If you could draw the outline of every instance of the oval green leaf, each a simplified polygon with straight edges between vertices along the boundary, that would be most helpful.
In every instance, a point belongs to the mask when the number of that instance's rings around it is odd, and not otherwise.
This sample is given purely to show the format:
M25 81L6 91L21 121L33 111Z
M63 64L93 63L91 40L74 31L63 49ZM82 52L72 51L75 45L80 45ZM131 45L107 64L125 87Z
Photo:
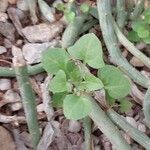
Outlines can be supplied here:
M70 59L68 54L64 49L58 48L51 48L47 49L47 50L43 52L42 57L42 65L45 70L49 73L52 74L56 74L59 70L63 70L66 71L66 65L69 59Z
M131 89L131 84L128 78L124 76L124 75L119 69L115 67L110 65L106 65L106 66L102 68L102 69L98 71L98 75L99 77L102 81L104 85L104 87L106 91L109 95L111 97L115 99L118 99L124 97L129 94L129 93Z
M93 75L91 74L86 74L85 79L83 82L81 82L79 86L78 85L79 90L85 90L87 92L98 90L103 88L104 86L101 80Z
M83 118L89 114L91 112L92 108L90 100L86 97L82 96L77 96L73 94L69 94L71 95L67 95L64 100L63 107L64 114L67 119L78 120Z
M102 68L104 65L103 56L101 55L103 55L101 43L97 37L92 33L88 33L90 34L83 35L72 47L68 48L68 50L69 54L77 59L82 60L90 66L90 67L98 69L98 68Z
M53 93L57 93L62 92L70 90L69 89L70 84L66 81L66 75L64 71L63 70L59 70L58 72L52 80L50 81L49 90L53 92Z

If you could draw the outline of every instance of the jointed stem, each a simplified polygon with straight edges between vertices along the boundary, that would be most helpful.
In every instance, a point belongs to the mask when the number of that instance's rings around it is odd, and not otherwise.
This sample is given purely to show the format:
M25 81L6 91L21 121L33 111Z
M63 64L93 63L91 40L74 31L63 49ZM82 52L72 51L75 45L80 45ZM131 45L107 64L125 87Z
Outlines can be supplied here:
M136 20L141 14L144 8L144 0L138 0L138 1L134 9L134 10L131 14L130 19L132 20Z
M129 41L123 34L120 30L116 23L115 22L114 20L114 25L115 33L116 33L120 43L124 46L125 46L127 50L140 60L149 68L150 68L150 58L146 57L146 55L145 55L139 50L134 46L134 44Z
M148 127L150 128L150 87L149 87L144 98L143 107L144 114L145 116L145 120Z
M111 9L110 0L97 0L98 9L99 17L100 24L104 39L106 46L110 54L110 55L117 65L131 78L137 83L142 86L146 88L150 85L150 80L143 75L128 63L128 61L122 55L118 45L117 37L116 37L113 25L113 20L111 12Z
M131 148L130 146L125 140L122 136L117 127L116 127L105 113L99 106L95 101L96 100L91 99L92 107L92 111L89 116L90 116L90 117L98 127L106 136L115 147L116 149L121 150L130 150Z
M21 50L20 52L18 48L18 52L14 54L13 62L16 75L22 99L24 109L27 122L27 123L32 140L33 146L35 150L36 148L40 138L40 133L38 123L36 107L35 100L35 96L32 89L31 85L30 85L28 73L26 65L21 54Z
M122 29L124 27L127 16L127 12L125 10L125 0L117 0L117 22L120 28Z
M83 121L84 132L85 144L85 150L91 150L92 148L92 143L91 139L92 141L91 136L91 129L92 123L91 118L87 116L87 117L84 118Z
M16 77L15 72L14 68L4 67L0 67L0 77L15 77L15 75ZM42 64L38 64L36 65L27 67L28 69L27 68L28 74L29 75L36 75L36 74L44 72L44 69L42 68Z
M143 133L137 129L135 128L131 125L122 117L114 111L111 109L109 109L107 113L108 113L108 115L113 122L120 128L125 131L128 135L140 144L145 148L148 149L150 148L150 138Z

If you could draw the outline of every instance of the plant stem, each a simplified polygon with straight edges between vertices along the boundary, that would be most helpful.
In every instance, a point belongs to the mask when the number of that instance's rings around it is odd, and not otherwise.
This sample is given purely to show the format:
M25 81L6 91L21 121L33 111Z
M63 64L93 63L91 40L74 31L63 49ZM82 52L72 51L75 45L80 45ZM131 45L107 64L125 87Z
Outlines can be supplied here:
M68 47L73 45L77 38L80 33L80 32L87 17L86 15L79 15L81 16L76 16L72 22L70 22L70 23L66 29L65 30L62 36L62 48L68 48Z
M90 117L98 127L106 136L115 147L116 149L121 150L130 150L131 148L129 144L128 144L122 136L118 129L112 122L106 114L99 106L95 101L94 99L91 100L92 106L92 111L89 116L90 116Z
M5 67L0 67L0 77L15 77L15 70L13 68ZM26 67L28 68L28 73L29 75L33 75L44 72L44 68L43 70L42 65L41 63L33 66Z
M145 116L145 120L148 127L150 128L150 87L149 87L145 95L143 105L143 111Z
M120 28L122 29L124 27L127 16L127 12L125 10L125 0L117 0L117 22Z
M91 139L92 141L91 136L91 129L92 119L91 121L90 116L89 118L88 116L84 118L83 121L84 132L85 144L85 148L83 149L87 150L91 150L92 148L92 143Z
M150 58L146 57L146 55L145 55L139 50L134 46L134 44L129 41L120 30L116 23L115 22L114 20L114 26L115 32L118 38L120 43L124 46L125 46L128 51L140 60L149 68L150 68Z
M117 65L131 78L137 83L142 86L146 88L150 85L150 80L143 75L128 63L127 59L123 57L119 48L117 38L115 34L114 28L113 25L113 20L111 12L111 9L110 0L97 0L98 10L100 24L104 39L106 46L110 54L110 55Z
M26 0L27 4L28 4L31 17L32 23L34 24L38 22L38 19L36 14L37 4L37 0Z
M108 115L113 122L120 128L125 131L128 135L140 144L146 149L149 149L150 147L150 138L147 136L142 132L135 128L131 125L122 117L114 111L111 109L109 109L107 113L108 113Z
M84 25L81 30L80 34L82 34L90 29L95 25L99 23L98 22L96 19L91 19L93 20L90 20L84 24Z
M32 139L32 143L35 150L36 148L40 138L40 133L38 123L36 107L35 100L35 96L31 87L29 80L29 78L26 65L22 55L21 50L17 49L17 51L14 55L13 62L16 75L20 91L22 99L24 109L27 122L28 128Z
M138 0L138 1L135 7L133 12L131 13L130 18L132 20L136 20L141 14L144 8L144 0Z

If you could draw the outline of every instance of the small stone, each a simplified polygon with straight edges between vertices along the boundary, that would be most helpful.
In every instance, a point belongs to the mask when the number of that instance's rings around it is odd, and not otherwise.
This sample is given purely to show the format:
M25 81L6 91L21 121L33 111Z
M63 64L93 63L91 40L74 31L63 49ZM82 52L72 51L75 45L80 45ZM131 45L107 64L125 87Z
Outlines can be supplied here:
M42 102L41 104L37 105L37 108L36 106L37 109L38 114L39 113L44 111L44 106Z
M7 52L7 50L4 46L0 46L0 54L4 54L3 53Z
M12 102L21 101L21 98L18 93L11 89L9 90L7 90L4 95L4 99L12 103Z
M26 0L18 0L17 3L17 8L23 11L28 11L29 8L27 3Z
M94 148L94 150L101 150L101 147L98 145L97 144Z
M15 150L16 148L15 144L11 135L8 130L7 131L4 127L0 126L0 138L1 136L0 141L0 149L3 150Z
M41 55L43 51L44 51L49 47L53 47L57 45L57 41L53 40L55 41L40 44L38 43L28 43L24 45L22 51L23 49L23 54L25 59L26 59L28 64L33 64L37 63L41 61Z
M141 132L145 133L146 132L146 128L144 124L140 123L139 122L138 128Z
M141 74L143 74L145 77L150 78L150 72L143 70L142 69Z
M124 134L124 137L128 144L131 144L132 143L132 139L131 138L128 134Z
M15 37L14 32L15 34L15 29L13 25L13 24L6 22L0 22L0 34L1 34L11 41L14 41Z
M0 21L2 22L6 22L8 18L8 15L6 13L0 12Z
M6 93L5 91L4 98L7 102L12 103L10 104L9 105L10 109L13 111L17 111L21 109L22 107L22 103L20 102L21 100L21 98L18 93L10 89L10 91L9 89ZM19 102L16 102L17 101Z
M11 87L11 80L7 79L0 79L0 90L4 91L5 90L9 90Z
M7 48L11 48L12 46L12 45L11 41L5 38L4 41L4 46Z
M68 131L75 133L78 133L81 129L81 125L78 121L70 120L69 123Z
M57 23L50 24L42 23L38 25L30 26L23 28L22 31L24 35L27 39L27 40L32 43L36 42L34 43L39 42L48 42L58 35L61 31L62 33L63 25L59 22L55 22Z
M18 102L11 104L9 104L10 109L13 111L17 111L21 109L22 109L22 103Z
M133 119L135 118L130 117L126 117L127 122L131 124L133 127L137 128L137 122Z
M143 67L144 66L143 62L138 59L139 58L133 57L132 58L130 61L131 64L136 67Z
M26 14L21 10L16 8L16 12L19 19L20 20L22 20L26 18Z
M16 4L17 0L8 0L9 4Z
M6 12L8 5L8 0L0 0L0 12Z

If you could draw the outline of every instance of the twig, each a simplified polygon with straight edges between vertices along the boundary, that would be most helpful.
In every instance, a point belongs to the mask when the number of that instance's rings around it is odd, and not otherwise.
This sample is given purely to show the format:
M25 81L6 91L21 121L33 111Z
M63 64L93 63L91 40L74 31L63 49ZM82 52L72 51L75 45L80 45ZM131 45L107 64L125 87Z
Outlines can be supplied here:
M48 88L49 86L49 82L51 78L49 75L45 80L43 84L41 85L41 89L43 101L44 110L46 114L48 121L51 121L54 115L54 111L52 106L50 105L52 104L51 101L51 97L50 97Z
M145 95L143 105L143 111L145 116L145 120L148 127L150 128L150 87L149 87Z
M122 29L124 27L127 16L127 12L125 10L125 0L117 0L117 22L120 28Z
M145 55L139 50L134 46L134 44L129 41L120 30L116 23L115 22L114 20L113 24L114 22L114 26L115 32L118 38L120 43L124 46L125 46L128 51L140 60L149 68L150 68L150 58L149 58Z
M121 150L119 149L124 150L130 150L131 148L130 146L125 140L122 136L117 127L116 127L105 113L99 106L95 101L96 100L91 99L92 107L92 111L89 116L90 116L90 117L98 127L106 136L111 142L115 147L116 149Z
M142 132L135 128L131 125L122 117L114 111L111 109L109 109L107 113L108 113L108 115L113 122L120 128L125 131L128 135L140 144L146 149L149 149L150 147L150 138L147 136Z
M110 0L97 0L98 9L99 17L100 24L104 39L106 46L110 54L110 55L117 65L131 78L137 83L142 86L146 88L150 85L150 80L143 75L128 63L127 59L123 57L119 48L117 38L115 34L115 32L113 26L113 20L111 12L111 9Z
M8 116L0 114L0 122L3 123L9 123L16 122L20 123L21 122L25 122L25 117L23 116Z
M91 126L92 122L91 118L87 116L87 118L86 116L83 120L84 134L85 141L85 145L84 149L87 150L91 150L92 148L92 143L91 139L92 141L91 136Z
M138 1L135 7L133 12L131 13L130 18L132 20L136 20L141 14L144 8L144 0L138 0Z
M39 141L40 137L40 133L38 123L36 108L35 100L35 96L31 87L29 80L27 69L25 62L23 58L21 50L18 48L13 47L12 52L14 57L13 60L14 67L16 75L16 76L20 90L20 91L22 98L23 105L27 122L27 123L32 140L33 146L35 150Z

